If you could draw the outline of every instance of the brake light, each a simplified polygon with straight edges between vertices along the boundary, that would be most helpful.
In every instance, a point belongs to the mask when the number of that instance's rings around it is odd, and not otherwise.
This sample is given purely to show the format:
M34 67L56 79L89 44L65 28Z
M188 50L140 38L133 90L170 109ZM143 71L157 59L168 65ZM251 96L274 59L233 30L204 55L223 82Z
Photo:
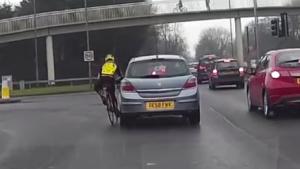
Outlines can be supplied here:
M207 68L205 66L201 66L200 64L199 69L201 70L205 70Z
M190 78L185 84L183 88L188 89L188 88L192 88L197 86L197 82L196 78Z
M271 77L275 79L281 78L280 77L280 73L277 71L272 71L271 73Z
M218 70L217 69L213 69L212 74L213 72L213 75L217 76L218 74Z
M121 85L121 90L124 92L134 92L136 89L135 88L130 82L126 81L127 82L122 82Z

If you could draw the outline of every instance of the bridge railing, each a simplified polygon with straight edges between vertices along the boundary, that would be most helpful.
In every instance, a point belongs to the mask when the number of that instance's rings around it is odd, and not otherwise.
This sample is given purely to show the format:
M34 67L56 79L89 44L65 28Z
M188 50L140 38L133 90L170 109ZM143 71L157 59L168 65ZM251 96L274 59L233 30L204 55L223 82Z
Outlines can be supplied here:
M183 4L183 10L179 11L177 5L178 1L174 0L171 1L146 2L123 4L105 6L93 7L88 8L88 18L89 22L105 21L129 18L150 16L160 14L171 14L176 12L184 12L207 11L205 0L182 0ZM37 29L67 25L85 23L85 10L82 8L79 9L76 9L60 11L49 12L37 14ZM27 16L17 17L13 18L0 20L0 35L13 33L32 30L34 29L34 18L32 14ZM229 9L229 0L210 0L210 10ZM230 6L233 8L248 8L253 6L253 0L230 0L232 5ZM263 4L267 1L258 0L260 6L265 6L272 2L271 6L278 6L282 5L282 0L268 0L271 2ZM286 0L287 4L291 0Z

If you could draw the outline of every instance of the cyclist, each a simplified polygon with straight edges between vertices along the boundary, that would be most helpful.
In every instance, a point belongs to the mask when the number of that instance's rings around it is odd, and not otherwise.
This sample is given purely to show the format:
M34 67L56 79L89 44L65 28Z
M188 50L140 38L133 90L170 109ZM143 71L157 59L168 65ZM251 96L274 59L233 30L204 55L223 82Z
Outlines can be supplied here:
M109 91L111 95L113 100L116 101L115 90L115 77L116 73L119 77L122 77L122 75L116 63L115 62L115 58L112 54L108 54L105 58L105 62L100 68L99 74L98 75L98 79L95 85L95 90L100 96L104 105L107 105L106 99L104 95L103 97L103 93L102 91L104 84L107 88L108 86L108 93Z
M179 0L179 1L177 5L180 11L181 9L182 11L183 5L182 0Z
M210 10L210 0L206 0L206 7L209 12Z

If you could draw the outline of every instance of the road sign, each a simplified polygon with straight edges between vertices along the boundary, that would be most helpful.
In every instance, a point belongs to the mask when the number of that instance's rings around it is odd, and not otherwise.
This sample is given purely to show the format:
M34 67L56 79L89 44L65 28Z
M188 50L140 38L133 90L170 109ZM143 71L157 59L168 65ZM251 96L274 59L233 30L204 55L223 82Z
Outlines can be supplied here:
M90 62L94 61L94 51L84 51L84 61L86 62Z
M11 89L9 90L13 90L13 86L12 75L5 75L7 76L2 76L2 82L7 81L8 85L8 87Z

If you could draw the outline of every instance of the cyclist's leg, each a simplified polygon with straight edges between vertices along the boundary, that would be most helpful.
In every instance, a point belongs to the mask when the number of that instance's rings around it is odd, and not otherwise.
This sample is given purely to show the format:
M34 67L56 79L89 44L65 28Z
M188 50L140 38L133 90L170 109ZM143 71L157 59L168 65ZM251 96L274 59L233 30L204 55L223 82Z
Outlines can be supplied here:
M105 78L101 78L100 83L98 89L98 93L100 96L104 105L107 105L106 95L105 97L103 91L103 86L106 85L106 79Z
M117 106L117 100L115 94L115 83L113 78L110 82L111 85L110 86L109 90L112 101L115 111L116 115L119 116L118 111L118 107L117 109L118 104Z

